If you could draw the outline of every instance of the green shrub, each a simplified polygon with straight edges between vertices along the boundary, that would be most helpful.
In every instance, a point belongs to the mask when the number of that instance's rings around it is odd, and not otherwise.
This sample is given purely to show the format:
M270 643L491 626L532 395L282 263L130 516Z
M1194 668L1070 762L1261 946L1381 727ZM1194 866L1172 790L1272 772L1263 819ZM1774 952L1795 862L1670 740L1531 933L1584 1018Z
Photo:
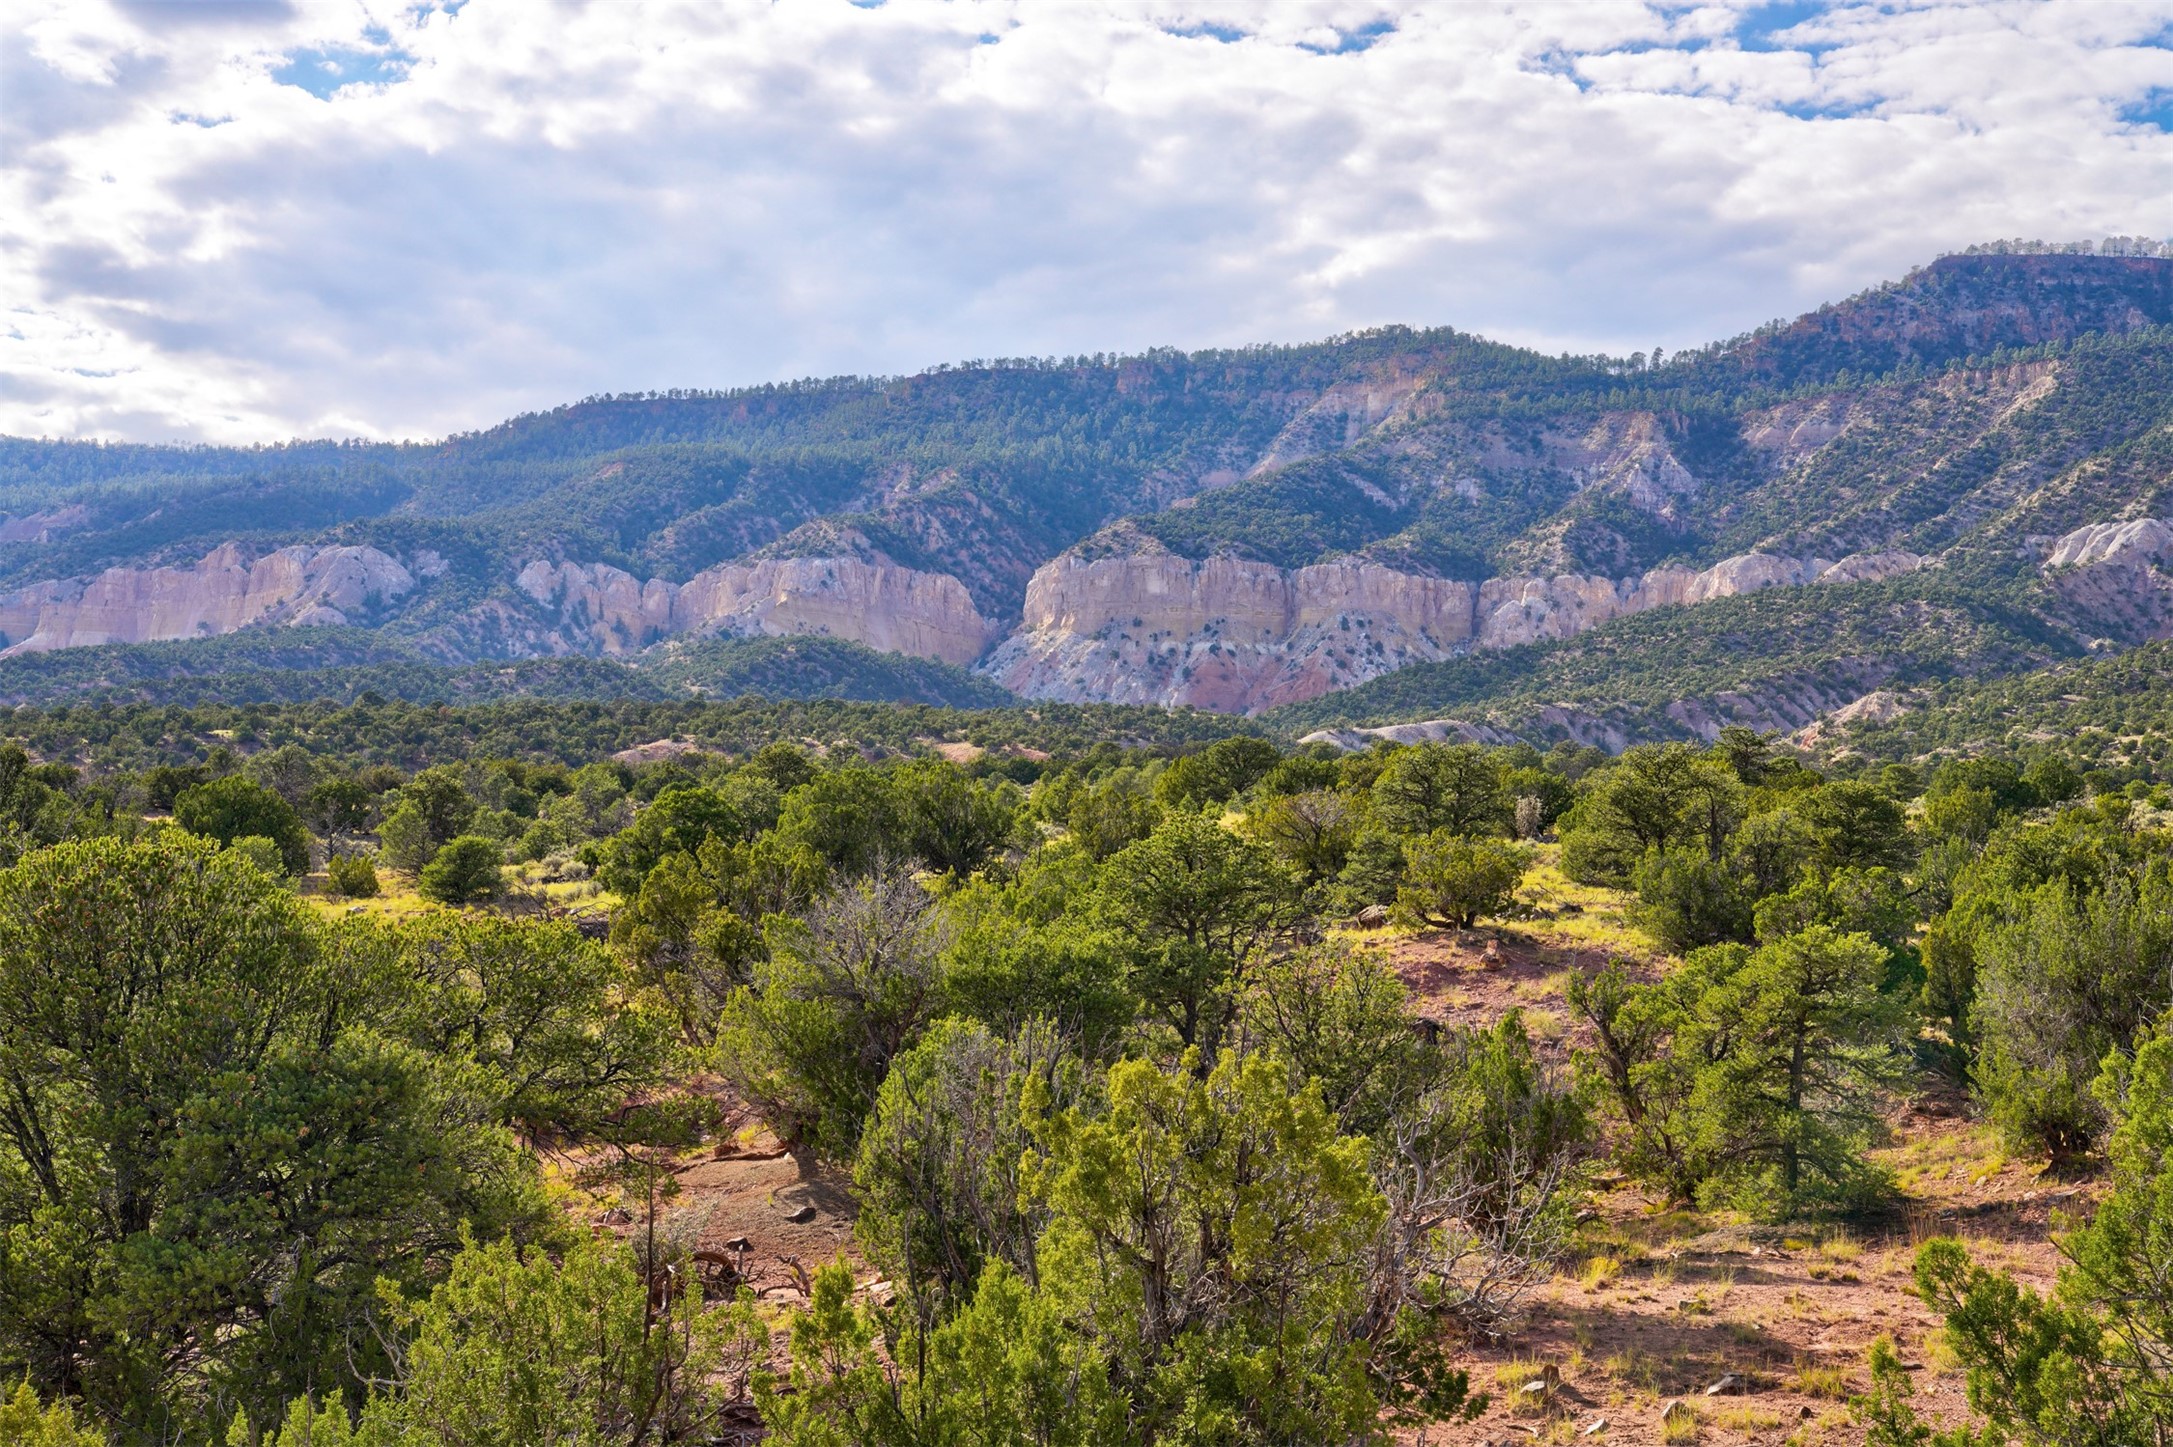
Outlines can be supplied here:
M583 1238L556 1260L537 1247L524 1252L508 1241L467 1246L453 1261L449 1275L424 1301L397 1308L408 1339L393 1393L371 1398L357 1440L427 1447L527 1447L531 1444L631 1442L688 1443L718 1440L769 1349L769 1334L749 1297L723 1307L704 1307L699 1290L671 1295L655 1304L634 1253L621 1244ZM292 1408L276 1447L305 1447L325 1441L343 1447L345 1419L320 1425L303 1401Z
M1695 948L1732 941L1749 942L1753 913L1731 865L1711 858L1701 849L1678 848L1650 853L1633 871L1633 881L1639 900L1638 921L1667 951L1682 953Z
M227 847L227 851L244 859L263 872L274 877L285 877L286 871L279 845L271 839L261 836L251 835L234 839Z
M2031 1447L2164 1441L2173 1430L2173 1393L2167 1392L2162 1365L2173 1345L2173 1167L2173 1041L2162 1036L2144 1041L2130 1060L2114 1056L2095 1086L2101 1102L2117 1122L2106 1149L2110 1186L2091 1221L2063 1236L2063 1267L2050 1294L2042 1294L2006 1273L1974 1262L1962 1242L1944 1237L1924 1244L1914 1262L1917 1293L1944 1317L1944 1337L1964 1368L1968 1406L1988 1422L1981 1435L1934 1433L1917 1418L1906 1376L1889 1353L1873 1359L1873 1393L1855 1403L1860 1418L1873 1424L1871 1447L1986 1447L2011 1441Z
M1394 752L1371 788L1374 813L1393 830L1410 835L1424 835L1444 831L1458 835L1506 834L1512 819L1512 802L1506 791L1503 762L1500 755L1474 744L1420 743Z
M455 906L495 899L503 890L502 847L492 840L466 834L447 843L418 875L418 891L431 900Z
M717 1054L720 1070L784 1141L811 1146L831 1159L849 1160L893 1058L912 1044L933 1018L948 932L932 897L909 874L895 870L861 880L815 904L805 920L772 920L764 957L751 962L751 983L731 993L723 1011Z
M183 790L175 800L174 819L184 829L227 846L242 837L256 836L271 840L280 854L280 869L291 875L306 874L310 865L309 838L295 810L282 797L242 776L232 776Z
M359 853L333 856L327 863L328 880L332 891L339 895L357 899L375 897L380 891L380 883L373 863L368 856Z
M106 1438L93 1427L78 1422L71 1406L65 1400L44 1406L27 1380L20 1383L12 1397L0 1402L0 1442L12 1447L104 1447Z
M430 836L427 820L422 810L414 803L402 803L387 814L379 825L378 836L384 859L393 867L409 873L418 873L434 859L437 847Z
M2064 878L2043 887L2028 899L2021 918L1988 930L1976 944L1971 1032L1981 1044L1976 1083L1995 1123L2018 1145L2045 1149L2058 1159L2089 1151L2102 1136L2110 1118L2091 1087L2108 1052L2126 1048L2159 1007L2173 963L2173 889L2153 877L2140 888L2120 878L2102 895L2079 897Z
M1510 906L1529 858L1528 848L1502 840L1464 837L1444 829L1408 845L1406 880L1397 896L1396 911L1407 924L1470 927L1482 916L1498 916Z
M1628 1172L1679 1197L1732 1202L1761 1212L1783 1214L1813 1206L1860 1204L1884 1185L1862 1154L1877 1129L1880 1097L1906 1066L1910 1021L1903 999L1883 990L1888 955L1873 939L1816 925L1756 949L1732 943L1694 951L1679 970L1651 984L1632 984L1616 966L1571 985L1569 1003L1590 1024L1596 1045L1580 1055L1580 1067L1608 1098L1623 1128L1617 1159Z

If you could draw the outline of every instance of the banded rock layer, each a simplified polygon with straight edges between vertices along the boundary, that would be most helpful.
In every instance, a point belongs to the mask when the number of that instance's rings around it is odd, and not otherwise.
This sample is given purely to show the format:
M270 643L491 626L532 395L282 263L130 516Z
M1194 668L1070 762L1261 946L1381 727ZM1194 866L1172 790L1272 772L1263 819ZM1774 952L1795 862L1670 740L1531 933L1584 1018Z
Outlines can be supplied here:
M964 665L983 654L995 629L978 613L964 585L953 576L846 558L794 558L722 565L696 574L682 585L655 578L645 582L606 564L532 562L519 573L516 586L533 601L555 612L561 637L571 646L613 654L633 652L669 636L714 634L823 635L860 643L871 648Z
M1573 635L1617 617L1659 606L1690 604L1774 586L1875 580L1915 570L1924 560L1907 553L1865 554L1839 560L1789 559L1754 552L1702 570L1668 566L1628 579L1567 575L1550 578L1496 578L1478 584L1406 574L1369 562L1334 562L1290 570L1223 557L1196 562L1163 553L1098 559L1060 558L1038 571L1028 588L1022 629L992 652L980 671L1026 697L1193 706L1248 713L1342 689L1410 664L1438 660L1475 648L1501 648Z
M92 577L38 582L0 596L0 629L9 655L100 644L168 641L227 634L255 624L302 626L346 625L359 612L396 600L414 588L417 580L400 562L375 548L291 546L248 561L240 547L229 542L188 567L112 568Z

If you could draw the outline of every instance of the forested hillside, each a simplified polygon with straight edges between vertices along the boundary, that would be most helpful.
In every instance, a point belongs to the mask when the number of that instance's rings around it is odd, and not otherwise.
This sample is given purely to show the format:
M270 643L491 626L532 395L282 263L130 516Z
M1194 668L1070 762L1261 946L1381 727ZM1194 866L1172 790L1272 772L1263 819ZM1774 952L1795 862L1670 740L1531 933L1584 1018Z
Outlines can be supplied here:
M1611 719L1591 737L1709 732L1727 719L1792 728L1887 684L1996 676L2173 630L2173 605L2150 578L2169 549L2155 536L2086 554L2063 544L2091 527L2173 515L2173 259L2113 243L2095 252L1980 248L1796 320L1676 356L1550 357L1453 331L1389 328L1308 346L961 364L910 376L595 399L430 444L301 443L247 450L0 441L0 616L7 697L25 700L106 685L146 697L213 697L227 674L244 697L629 692L686 688L991 703L1007 692L1043 698L1277 709L1295 725L1477 714L1522 732L1537 704ZM627 668L462 668L563 655L616 658ZM799 636L829 644L704 653L700 640ZM911 660L878 664L854 644Z
M672 645L629 662L573 656L465 664L445 664L395 637L355 629L314 628L252 631L188 642L86 647L54 654L0 657L0 704L52 704L70 700L151 703L351 701L369 693L411 701L480 702L509 698L608 700L763 697L777 699L831 698L983 708L1017 702L997 685L940 661L885 654L839 639L808 637L708 639Z

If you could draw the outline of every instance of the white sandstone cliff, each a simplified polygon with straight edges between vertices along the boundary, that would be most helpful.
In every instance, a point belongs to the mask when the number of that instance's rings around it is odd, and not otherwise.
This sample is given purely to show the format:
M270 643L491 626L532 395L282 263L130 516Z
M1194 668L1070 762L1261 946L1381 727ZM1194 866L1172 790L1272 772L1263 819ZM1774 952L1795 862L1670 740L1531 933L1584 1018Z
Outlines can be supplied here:
M292 546L249 561L237 545L229 543L187 567L113 568L93 577L35 583L0 596L0 632L7 639L6 655L99 644L180 640L229 633L254 624L344 625L358 612L395 600L413 589L417 580L399 561L373 548Z
M1788 559L1753 553L1699 571L1671 566L1622 581L1598 577L1496 578L1477 584L1406 574L1369 562L1335 562L1291 570L1221 557L1196 562L1164 553L1093 559L1064 556L1041 568L1028 586L1022 629L991 652L979 670L1025 697L1182 705L1245 713L1318 696L1409 665L1465 652L1567 637L1620 616L1659 606L1690 604L1774 586L1871 580L1913 571L1923 560L1905 553L1852 556L1837 562Z
M523 593L555 614L560 633L573 646L592 646L606 653L631 653L669 636L715 634L824 635L861 643L875 649L964 664L982 654L994 630L978 613L964 585L952 576L845 558L795 558L722 565L694 575L682 585L655 578L645 582L606 564L532 562L519 573L516 583Z
M2088 621L2134 641L2173 637L2173 575L2166 570L2173 561L2173 526L2154 518L2085 526L2055 539L2045 540L2046 551L2040 566L2050 586Z

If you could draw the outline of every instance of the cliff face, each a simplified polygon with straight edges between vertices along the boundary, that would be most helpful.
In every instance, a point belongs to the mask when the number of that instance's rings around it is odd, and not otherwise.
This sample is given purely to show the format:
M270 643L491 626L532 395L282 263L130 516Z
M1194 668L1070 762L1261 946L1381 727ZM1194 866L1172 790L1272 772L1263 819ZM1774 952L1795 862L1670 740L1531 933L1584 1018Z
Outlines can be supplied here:
M1550 459L1567 472L1581 491L1597 490L1619 494L1641 509L1674 522L1683 504L1698 491L1697 481L1670 448L1659 420L1650 412L1605 413L1583 435L1548 438Z
M657 578L645 582L609 565L530 563L517 577L520 591L556 615L559 635L570 647L613 653L633 652L668 636L715 634L822 635L858 642L875 649L964 664L980 656L993 630L976 610L963 584L949 575L845 558L788 558L713 567L678 585Z
M992 652L980 670L1025 697L1182 705L1246 713L1319 696L1418 662L1438 660L1473 648L1499 648L1569 636L1619 616L1659 606L1691 604L1768 587L1889 578L1922 565L1913 554L1891 553L1830 561L1749 554L1707 569L1661 568L1629 580L1570 575L1547 578L1498 578L1475 584L1401 573L1372 563L1337 562L1290 570L1225 558L1194 562L1167 554L1096 559L1060 558L1039 571L1029 586L1022 629Z
M1250 469L1249 475L1262 475L1304 459L1347 448L1378 426L1407 414L1427 379L1419 369L1391 366L1366 377L1330 386L1286 424Z
M90 578L40 582L0 596L0 632L8 640L7 655L96 644L170 641L228 633L253 624L345 625L359 612L395 600L415 588L416 578L394 558L371 547L286 547L249 562L236 544L225 544L190 567L114 568Z
M2086 622L2131 643L2173 637L2173 543L2173 524L2147 518L2086 526L2051 541L2040 566L2053 590Z

